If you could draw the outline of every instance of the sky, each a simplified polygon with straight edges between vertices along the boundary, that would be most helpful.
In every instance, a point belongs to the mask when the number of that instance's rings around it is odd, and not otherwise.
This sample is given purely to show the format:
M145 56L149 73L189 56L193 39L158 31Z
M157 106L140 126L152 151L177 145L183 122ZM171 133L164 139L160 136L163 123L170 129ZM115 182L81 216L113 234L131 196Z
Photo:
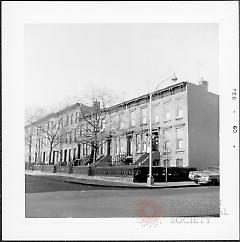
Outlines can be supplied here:
M178 23L105 23L43 24L25 24L24 33L24 54L25 98L25 107L39 107L47 109L67 103L75 102L76 98L80 99L93 87L97 87L110 90L113 94L118 96L123 100L127 100L149 92L154 89L161 81L171 77L174 71L179 81L189 81L197 84L201 76L209 82L209 92L219 93L218 77L219 47L218 24ZM170 79L165 82L159 88L172 84Z

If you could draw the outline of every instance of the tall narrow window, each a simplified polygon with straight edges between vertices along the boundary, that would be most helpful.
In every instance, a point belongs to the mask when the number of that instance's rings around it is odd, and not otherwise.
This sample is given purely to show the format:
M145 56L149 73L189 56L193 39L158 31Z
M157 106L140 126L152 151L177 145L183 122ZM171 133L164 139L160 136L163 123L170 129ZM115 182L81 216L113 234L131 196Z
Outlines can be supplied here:
M73 124L73 114L71 114L71 124Z
M181 128L176 128L176 138L177 136L176 144L177 142L176 149L179 150L183 150L183 127L179 127Z
M79 126L79 134L81 138L82 135L83 125L81 123Z
M152 121L153 123L157 123L161 120L159 120L159 115L160 111L159 110L159 106L154 106L152 110Z
M120 148L120 138L117 138L116 141L116 154L118 155L120 154L119 150L120 152L119 146Z
M169 121L171 119L170 106L170 102L166 103L164 103L163 106L164 120L165 121Z
M77 139L77 130L74 130L74 140L76 143Z
M75 115L75 123L77 123L78 119L78 112L76 112Z
M168 129L169 130L164 130L163 135L164 140L163 142L164 148L163 146L164 150L169 151L170 151L170 130Z
M135 118L136 114L135 116L135 111L131 111L130 114L130 126L133 127L135 126L136 120L136 116Z
M101 120L101 131L104 131L106 127L106 122L105 118Z
M125 143L124 141L124 137L120 137L120 154L123 154L125 150L124 147L124 143Z
M141 111L141 124L147 124L147 108L142 108Z
M69 134L69 143L73 142L72 141L72 131L70 131Z
M176 102L176 118L182 118L183 116L183 99L177 99Z
M119 116L120 128L121 129L125 128L124 127L124 116L122 114Z
M147 152L147 134L142 134L142 138L143 148L143 152Z
M141 153L141 136L142 135L138 134L136 136L136 151L137 153Z

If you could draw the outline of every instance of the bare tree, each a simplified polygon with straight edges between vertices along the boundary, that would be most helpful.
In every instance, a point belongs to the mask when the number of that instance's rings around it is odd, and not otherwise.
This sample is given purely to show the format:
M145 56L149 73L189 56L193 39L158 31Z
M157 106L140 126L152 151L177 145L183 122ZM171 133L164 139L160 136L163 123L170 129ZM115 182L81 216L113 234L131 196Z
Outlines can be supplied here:
M59 116L57 115L51 119L47 119L47 122L32 121L31 124L35 129L34 128L35 132L34 134L38 137L40 137L46 140L47 141L43 143L47 146L49 150L49 164L51 163L51 159L53 151L54 152L58 152L57 150L53 150L62 143L66 135L66 131L63 122L63 116Z
M108 109L115 101L116 103L117 98L111 95L110 91L102 89L96 88L92 88L90 93L85 99L80 101L86 105L79 105L80 121L77 130L78 136L77 134L78 139L77 141L90 147L91 147L91 162L96 162L97 158L98 151L105 141L108 134L105 129L108 113Z

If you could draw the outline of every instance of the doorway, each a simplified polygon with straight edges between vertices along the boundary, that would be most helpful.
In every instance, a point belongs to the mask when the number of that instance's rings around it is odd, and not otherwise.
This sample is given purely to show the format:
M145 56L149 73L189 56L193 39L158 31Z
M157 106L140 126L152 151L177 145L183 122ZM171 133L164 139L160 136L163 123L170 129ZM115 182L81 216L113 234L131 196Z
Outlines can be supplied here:
M158 140L159 140L158 132L154 132L153 134L152 143L152 151L159 151L159 144L158 146L159 142Z
M132 136L127 136L127 156L131 156L132 154Z
M111 151L111 139L108 139L107 142L107 155L110 155Z

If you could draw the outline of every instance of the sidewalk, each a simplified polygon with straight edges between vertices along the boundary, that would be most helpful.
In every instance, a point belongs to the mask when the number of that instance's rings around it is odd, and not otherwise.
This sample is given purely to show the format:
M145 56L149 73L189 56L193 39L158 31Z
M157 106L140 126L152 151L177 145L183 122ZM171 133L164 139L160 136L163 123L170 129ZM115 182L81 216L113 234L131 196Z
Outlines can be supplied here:
M25 174L28 175L37 176L39 175L55 177L64 177L63 181L65 182L81 184L87 185L98 186L124 187L127 188L173 188L182 187L199 186L199 184L197 184L191 181L175 182L169 182L166 184L165 182L161 182L155 183L151 186L150 186L145 183L133 183L132 178L110 177L103 177L82 175L76 174L58 173L54 173L37 171L25 170Z

